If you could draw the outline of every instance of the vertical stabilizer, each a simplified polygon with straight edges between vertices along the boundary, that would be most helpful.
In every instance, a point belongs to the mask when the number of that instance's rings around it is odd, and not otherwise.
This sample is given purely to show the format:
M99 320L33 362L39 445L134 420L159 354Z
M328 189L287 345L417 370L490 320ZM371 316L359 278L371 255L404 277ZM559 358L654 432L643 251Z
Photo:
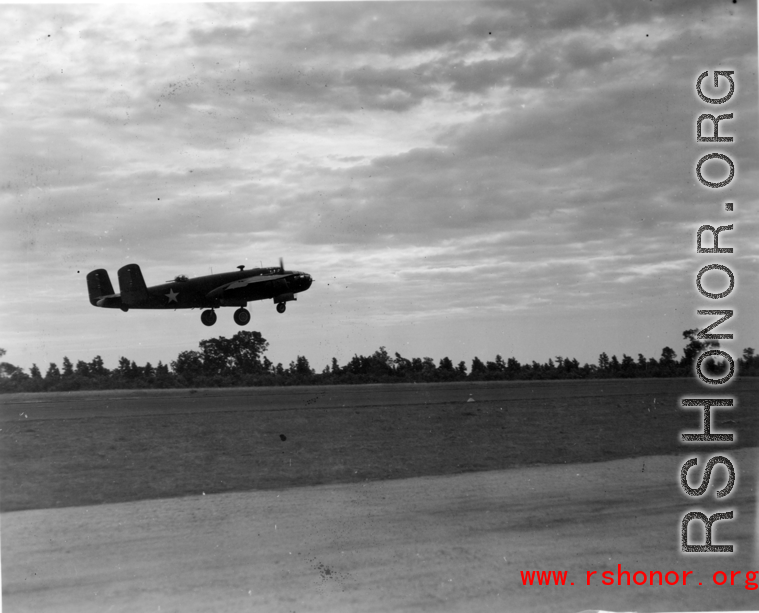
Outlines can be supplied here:
M136 264L129 264L118 270L118 277L122 304L126 306L136 306L148 300L148 293L146 285L139 266Z
M99 299L105 296L109 296L114 294L114 290L107 271L104 269L98 269L89 273L86 278L87 282L90 303L96 307Z

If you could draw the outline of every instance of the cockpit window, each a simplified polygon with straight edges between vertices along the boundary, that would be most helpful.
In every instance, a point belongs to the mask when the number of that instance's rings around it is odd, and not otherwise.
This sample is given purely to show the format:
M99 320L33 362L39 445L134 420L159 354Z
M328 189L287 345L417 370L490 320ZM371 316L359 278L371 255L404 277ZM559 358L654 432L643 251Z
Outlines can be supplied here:
M175 277L174 281L177 282L185 282L189 281L188 277L185 275L179 275Z

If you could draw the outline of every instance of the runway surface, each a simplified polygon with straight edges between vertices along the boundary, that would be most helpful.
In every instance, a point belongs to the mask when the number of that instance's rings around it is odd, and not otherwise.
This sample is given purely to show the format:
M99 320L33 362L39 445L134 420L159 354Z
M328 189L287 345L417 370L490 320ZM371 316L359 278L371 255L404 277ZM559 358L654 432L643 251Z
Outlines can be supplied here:
M615 611L755 610L759 592L744 589L745 571L759 569L756 556L756 492L758 451L754 447L730 454L740 471L734 494L717 503L711 494L704 506L697 505L679 490L679 471L688 451L676 456L651 456L600 463L526 468L459 475L190 497L82 507L11 512L1 515L5 612L24 611L263 611L286 612L327 611L579 611L596 608ZM735 542L737 553L700 556L679 554L679 526L685 512L735 509L736 520L715 523L714 542ZM685 586L602 586L599 573L619 569L630 571L693 571ZM569 571L565 586L523 586L519 572L530 570ZM716 570L727 571L727 585L715 586L711 577ZM716 469L711 482L721 488L725 475ZM586 571L599 571L586 586ZM742 571L730 587L730 571Z
M0 422L52 419L68 419L100 417L181 414L247 410L272 412L299 410L305 407L337 410L381 406L458 403L473 395L480 401L514 401L544 399L613 398L627 399L652 396L667 397L686 394L703 394L703 388L692 378L670 379L551 380L442 383L237 388L188 390L114 390L60 393L8 394L0 397ZM759 378L746 378L738 381L734 387L744 396L756 397L759 392Z

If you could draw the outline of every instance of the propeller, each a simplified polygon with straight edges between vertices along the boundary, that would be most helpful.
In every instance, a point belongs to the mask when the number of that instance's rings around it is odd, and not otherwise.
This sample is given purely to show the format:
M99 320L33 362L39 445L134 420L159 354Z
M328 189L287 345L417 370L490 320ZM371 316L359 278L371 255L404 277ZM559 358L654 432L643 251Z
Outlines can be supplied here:
M279 261L280 274L284 274L283 258L281 257L280 256Z

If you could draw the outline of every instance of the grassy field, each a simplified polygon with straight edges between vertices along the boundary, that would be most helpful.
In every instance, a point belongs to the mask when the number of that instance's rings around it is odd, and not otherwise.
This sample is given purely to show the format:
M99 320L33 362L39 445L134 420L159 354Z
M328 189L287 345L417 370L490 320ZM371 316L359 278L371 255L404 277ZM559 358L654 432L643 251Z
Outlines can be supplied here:
M367 386L334 393L352 394L350 403L315 401L328 392L288 388L269 392L260 389L210 396L200 393L132 394L122 391L77 396L65 395L66 410L45 418L19 418L18 406L55 406L56 396L47 395L5 398L0 424L0 511L84 505L197 494L448 474L542 464L590 462L654 454L683 454L758 445L759 413L754 409L758 386L751 380L739 381L729 392L741 399L735 410L714 410L713 430L728 429L739 433L735 446L687 446L678 443L679 432L698 430L699 412L678 409L678 397L686 393L714 396L694 387L690 380L595 383L555 382L545 385L498 383L487 386L425 387ZM132 402L133 409L103 413L95 408L108 406L109 399ZM138 415L140 405L160 402L160 408ZM467 392L484 400L466 403Z

